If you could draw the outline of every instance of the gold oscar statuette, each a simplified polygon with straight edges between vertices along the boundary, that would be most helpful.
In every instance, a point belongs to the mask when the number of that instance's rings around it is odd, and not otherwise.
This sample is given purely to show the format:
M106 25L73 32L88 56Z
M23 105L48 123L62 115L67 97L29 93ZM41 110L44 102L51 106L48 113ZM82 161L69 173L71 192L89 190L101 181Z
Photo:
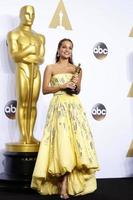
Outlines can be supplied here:
M7 41L8 51L10 56L14 62L16 67L16 87L17 103L17 107L16 118L20 132L20 137L19 142L11 145L7 143L7 149L10 151L38 151L39 141L33 136L33 132L37 115L37 103L40 91L41 81L41 77L39 67L39 65L43 63L44 59L45 51L45 38L43 35L36 32L32 30L32 25L34 21L35 16L35 12L34 7L30 5L26 5L21 8L20 13L20 23L18 27L8 33L7 37Z
M75 72L71 79L71 82L73 82L73 79L78 76L81 70L81 69L80 65L82 64L77 64L79 65L75 68ZM68 88L65 89L66 93L70 95L79 93L77 91L77 87L76 85L74 89Z

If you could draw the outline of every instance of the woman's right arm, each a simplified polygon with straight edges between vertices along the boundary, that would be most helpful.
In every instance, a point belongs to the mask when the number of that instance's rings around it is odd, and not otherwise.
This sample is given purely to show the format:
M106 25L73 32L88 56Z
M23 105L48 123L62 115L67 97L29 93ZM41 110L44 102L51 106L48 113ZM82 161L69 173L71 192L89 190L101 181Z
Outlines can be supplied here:
M60 87L54 87L50 86L50 82L52 75L52 66L50 65L48 66L46 66L46 68L44 72L43 79L42 91L44 95L45 94L54 93L60 90Z

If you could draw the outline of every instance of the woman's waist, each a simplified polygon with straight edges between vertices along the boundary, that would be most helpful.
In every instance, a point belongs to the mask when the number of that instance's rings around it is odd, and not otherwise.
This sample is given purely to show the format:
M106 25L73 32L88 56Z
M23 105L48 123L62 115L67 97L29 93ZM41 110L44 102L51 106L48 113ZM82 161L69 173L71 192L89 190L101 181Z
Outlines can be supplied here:
M68 93L68 92L64 90L61 90L59 91L55 93L54 92L54 96L59 95L64 95L71 96L75 96L77 94L72 93Z

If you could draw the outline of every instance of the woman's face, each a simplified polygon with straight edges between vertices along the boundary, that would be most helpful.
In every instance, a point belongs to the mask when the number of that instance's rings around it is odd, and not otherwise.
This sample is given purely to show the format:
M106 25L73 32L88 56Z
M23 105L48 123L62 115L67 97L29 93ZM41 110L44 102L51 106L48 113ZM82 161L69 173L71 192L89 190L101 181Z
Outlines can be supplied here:
M71 42L69 41L66 41L62 42L62 43L58 51L60 57L66 59L70 58L72 56L72 52L73 46Z

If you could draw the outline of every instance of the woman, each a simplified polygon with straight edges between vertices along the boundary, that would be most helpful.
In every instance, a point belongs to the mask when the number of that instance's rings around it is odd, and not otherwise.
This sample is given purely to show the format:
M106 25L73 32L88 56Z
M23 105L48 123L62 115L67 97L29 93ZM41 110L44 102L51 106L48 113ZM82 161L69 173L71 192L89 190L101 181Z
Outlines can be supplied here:
M62 39L58 45L56 56L56 63L47 66L44 73L43 82L43 94L54 93L53 97L50 103L49 109L47 114L46 123L44 131L44 135L41 142L36 163L33 174L32 180L31 187L38 190L40 193L45 195L50 194L60 194L60 197L65 199L69 198L69 195L81 195L85 194L90 193L96 190L96 182L95 173L98 169L98 164L96 154L90 129L88 123L86 115L83 109L80 101L78 95L74 94L70 95L65 90L69 88L76 91L76 93L80 93L80 89L82 74L82 69L78 76L74 76L76 67L73 63L72 57L73 43L70 39Z

